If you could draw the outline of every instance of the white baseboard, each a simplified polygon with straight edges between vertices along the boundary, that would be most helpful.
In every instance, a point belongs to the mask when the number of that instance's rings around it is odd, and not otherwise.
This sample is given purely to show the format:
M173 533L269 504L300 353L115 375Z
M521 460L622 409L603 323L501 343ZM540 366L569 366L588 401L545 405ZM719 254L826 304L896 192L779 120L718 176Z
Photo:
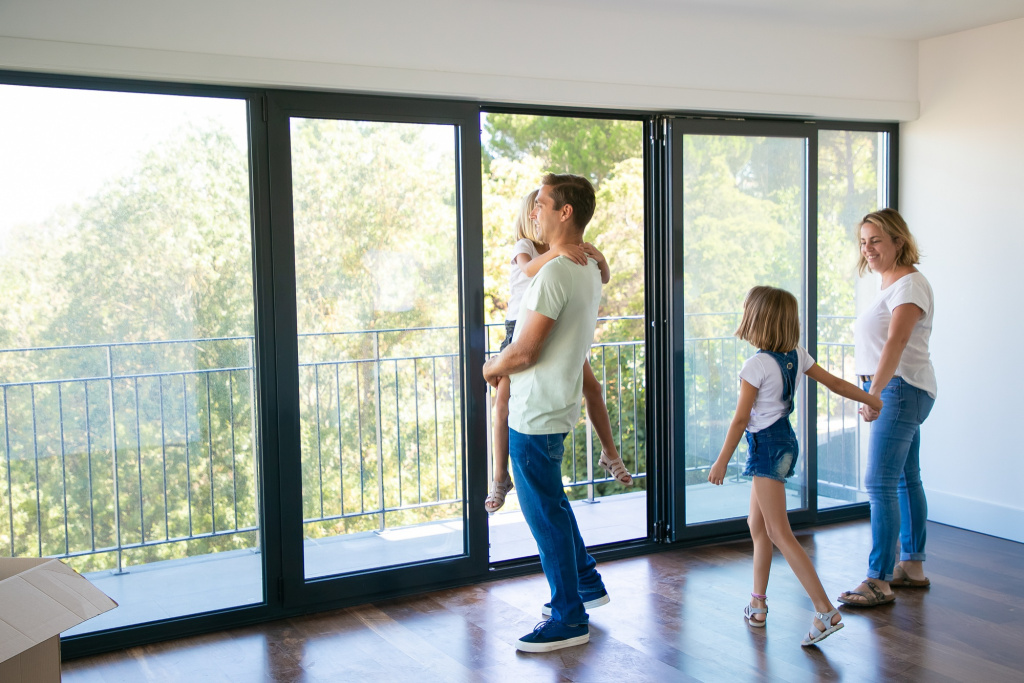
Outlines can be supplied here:
M1007 506L926 489L929 513L928 517L931 521L1010 540L1024 543L1024 509Z

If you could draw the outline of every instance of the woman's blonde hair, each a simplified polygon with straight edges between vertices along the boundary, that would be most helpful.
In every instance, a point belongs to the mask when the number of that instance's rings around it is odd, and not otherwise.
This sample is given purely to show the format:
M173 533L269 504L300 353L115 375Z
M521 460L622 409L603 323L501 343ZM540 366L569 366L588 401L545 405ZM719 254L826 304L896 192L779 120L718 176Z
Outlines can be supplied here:
M536 189L524 196L521 202L520 210L514 225L515 237L515 241L526 239L532 241L536 245L540 245L536 237L536 232L534 223L530 216L534 209L539 189Z
M896 266L912 266L920 263L920 255L916 242L903 218L895 209L885 208L868 214L861 220L860 227L869 223L879 228L895 242L899 248L895 263ZM869 268L868 261L861 251L858 264L858 272L862 277Z
M800 338L799 319L799 306L796 297L786 290L768 286L754 286L746 295L743 305L743 316L735 335L759 349L783 353L787 353L797 347Z

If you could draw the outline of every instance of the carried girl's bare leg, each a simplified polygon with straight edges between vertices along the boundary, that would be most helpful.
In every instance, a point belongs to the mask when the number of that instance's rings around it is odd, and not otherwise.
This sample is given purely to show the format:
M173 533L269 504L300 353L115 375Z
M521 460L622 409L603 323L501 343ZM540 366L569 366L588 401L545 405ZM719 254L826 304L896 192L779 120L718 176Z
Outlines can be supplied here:
M747 519L754 547L753 560L753 586L750 605L753 608L767 609L765 598L756 596L766 596L773 552L773 544L768 535L763 514L752 486L750 501L750 507ZM766 613L755 613L748 617L751 621L762 623L766 620Z
M599 464L603 467L618 481L628 486L632 484L632 478L619 455L612 431L607 408L602 395L602 387L593 372L589 360L585 360L583 368L583 395L588 415L602 446L602 455Z
M796 576L812 601L816 612L824 614L834 609L826 594L814 567L808 556L793 534L787 517L784 484L777 480L755 476L752 480L752 501L756 498L757 503L763 517L767 534L772 543L779 548ZM823 624L816 616L813 625L822 631L841 622L841 615L837 612L832 616L828 625Z
M513 487L508 470L509 455L508 450L508 426L510 387L510 381L508 377L502 377L497 388L495 402L496 414L493 432L493 479L490 492L485 500L485 509L489 512L495 512L503 506L507 494Z

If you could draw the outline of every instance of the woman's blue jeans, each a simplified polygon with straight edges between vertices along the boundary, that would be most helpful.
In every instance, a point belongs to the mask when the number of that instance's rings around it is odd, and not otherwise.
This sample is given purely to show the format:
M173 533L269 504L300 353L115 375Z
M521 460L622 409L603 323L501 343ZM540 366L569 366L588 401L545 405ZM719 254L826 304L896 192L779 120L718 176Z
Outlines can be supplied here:
M596 562L588 553L563 487L561 466L564 449L565 434L526 435L509 428L509 454L521 509L538 546L540 561L551 590L552 619L567 624L587 624L588 618L580 593L598 592L604 590L602 579L596 569Z
M882 391L883 409L871 429L866 484L870 504L872 539L867 577L892 581L895 563L897 537L901 545L900 560L925 560L927 503L920 475L920 426L928 416L935 401L928 393L909 384L899 377L894 377ZM863 384L865 392L870 390L870 381Z

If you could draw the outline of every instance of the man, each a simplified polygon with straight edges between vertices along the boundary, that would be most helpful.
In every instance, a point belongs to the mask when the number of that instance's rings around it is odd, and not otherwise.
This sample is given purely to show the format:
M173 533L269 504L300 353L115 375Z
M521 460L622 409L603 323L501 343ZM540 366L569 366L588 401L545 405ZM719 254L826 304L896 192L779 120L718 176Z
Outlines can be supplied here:
M510 376L509 427L509 453L520 504L538 547L542 567L550 586L550 618L517 642L517 649L529 652L544 652L585 643L590 639L586 608L606 604L609 599L594 560L587 552L562 484L561 464L565 437L579 419L582 395L583 369L593 338L601 295L601 277L596 261L590 259L584 267L562 255L546 264L531 282L524 295L512 343L485 364L482 374L493 387L502 376ZM560 246L582 247L584 229L593 214L596 202L593 186L582 176L549 174L544 177L531 218L537 223L538 238L554 249Z

